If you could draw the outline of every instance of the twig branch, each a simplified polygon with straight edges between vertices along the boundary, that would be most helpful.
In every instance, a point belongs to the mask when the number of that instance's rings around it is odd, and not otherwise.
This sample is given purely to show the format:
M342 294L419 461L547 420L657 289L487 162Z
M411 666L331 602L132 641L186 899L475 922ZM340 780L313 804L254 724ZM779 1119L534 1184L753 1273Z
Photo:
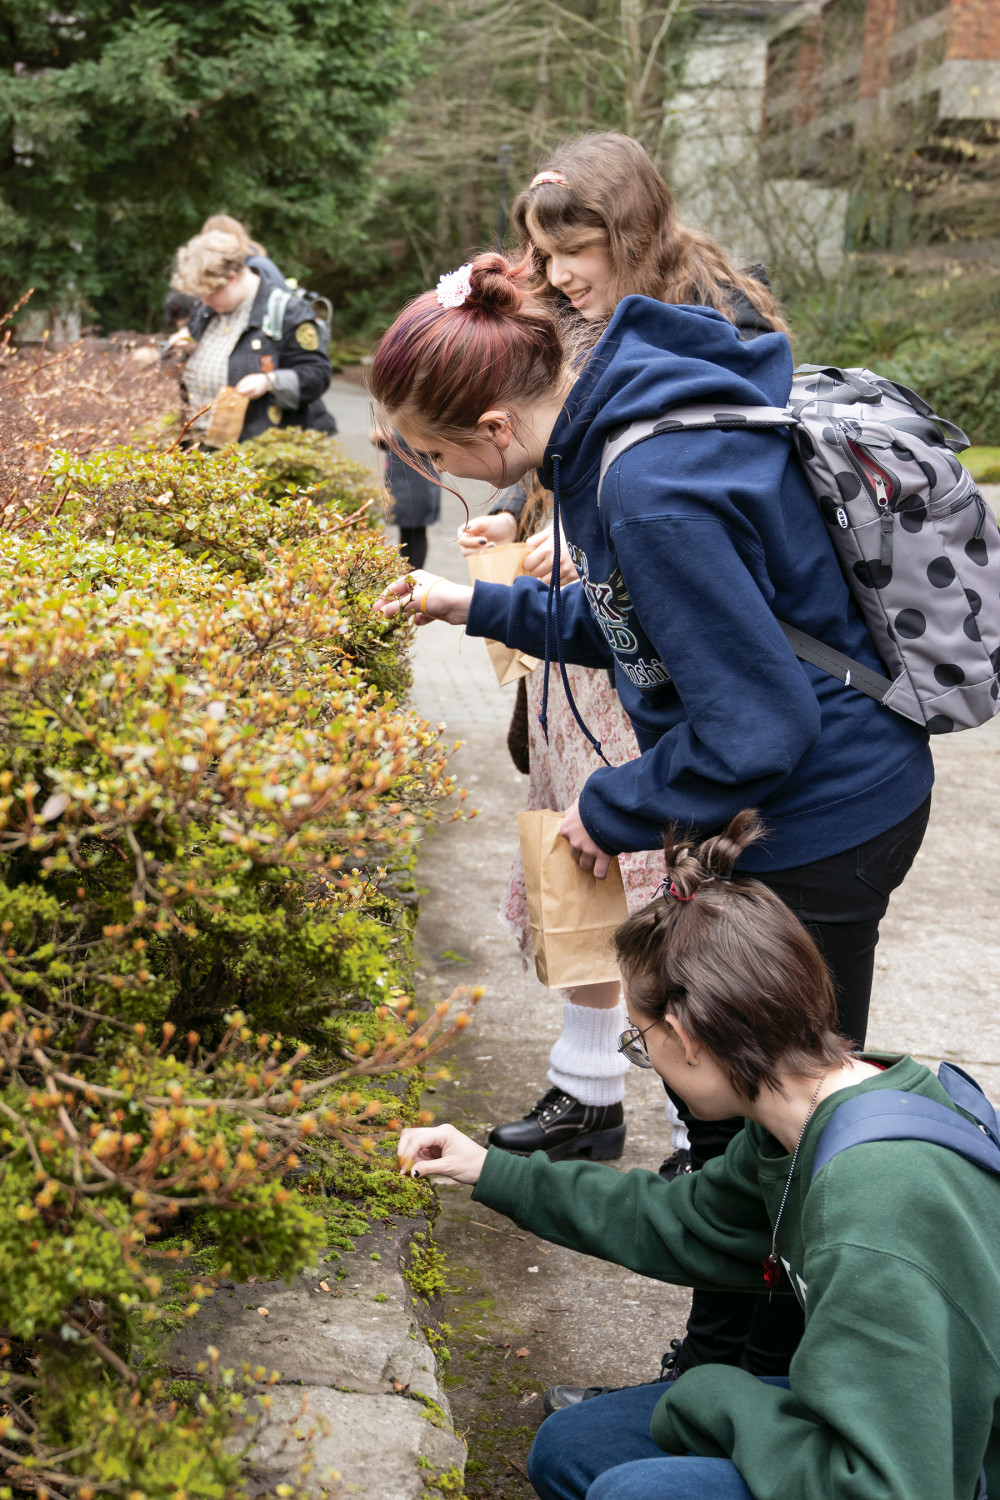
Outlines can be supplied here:
M108 1364L130 1385L134 1387L138 1385L139 1381L137 1374L94 1333L90 1331L70 1315L65 1313L64 1321L85 1338L88 1339L102 1359Z

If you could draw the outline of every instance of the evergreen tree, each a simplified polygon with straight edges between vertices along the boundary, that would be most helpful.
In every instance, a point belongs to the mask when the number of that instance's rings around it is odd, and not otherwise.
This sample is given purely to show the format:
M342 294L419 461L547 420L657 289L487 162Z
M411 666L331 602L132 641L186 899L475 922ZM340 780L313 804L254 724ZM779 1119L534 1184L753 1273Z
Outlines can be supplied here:
M48 0L5 0L0 39L0 310L10 306L29 285L37 288L34 304L68 311L76 304L106 328L155 326L173 252L210 213L227 212L243 220L290 275L335 263L369 194L369 162L391 121L393 100L410 79L415 57L402 0L78 0L60 14Z

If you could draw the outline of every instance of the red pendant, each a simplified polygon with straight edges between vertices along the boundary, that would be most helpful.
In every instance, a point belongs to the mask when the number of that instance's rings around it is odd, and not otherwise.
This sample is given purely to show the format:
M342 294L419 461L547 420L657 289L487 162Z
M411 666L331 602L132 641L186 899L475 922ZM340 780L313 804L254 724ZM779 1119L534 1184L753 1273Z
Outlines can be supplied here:
M782 1278L782 1267L778 1258L772 1252L762 1260L762 1268L765 1285L770 1292Z

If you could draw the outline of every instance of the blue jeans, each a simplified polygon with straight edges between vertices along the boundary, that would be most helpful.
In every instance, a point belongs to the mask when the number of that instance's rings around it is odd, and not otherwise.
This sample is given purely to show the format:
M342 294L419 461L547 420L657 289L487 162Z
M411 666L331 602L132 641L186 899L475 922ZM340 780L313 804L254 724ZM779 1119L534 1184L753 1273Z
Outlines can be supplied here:
M528 1473L540 1500L754 1500L752 1495L731 1460L665 1454L649 1435L653 1409L669 1388L669 1382L655 1382L606 1394L553 1413L540 1427L528 1459ZM768 1378L765 1383L788 1387L787 1379Z

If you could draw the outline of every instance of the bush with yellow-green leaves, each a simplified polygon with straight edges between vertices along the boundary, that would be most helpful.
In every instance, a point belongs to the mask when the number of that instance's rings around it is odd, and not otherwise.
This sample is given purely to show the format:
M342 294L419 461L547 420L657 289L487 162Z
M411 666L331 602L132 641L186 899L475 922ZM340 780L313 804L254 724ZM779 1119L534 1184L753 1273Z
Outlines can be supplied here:
M214 455L119 448L51 461L37 507L19 530L0 533L0 1335L0 1494L231 1497L244 1493L237 1434L252 1437L252 1412L267 1393L262 1373L227 1374L207 1355L203 1379L173 1386L156 1361L166 1336L212 1289L191 1244L209 1245L215 1274L289 1276L316 1258L325 1224L286 1176L301 1161L335 1174L338 1152L363 1152L415 1114L415 1090L365 1087L415 1068L466 1021L439 1012L421 1024L410 999L406 889L418 828L453 790L440 738L405 705L407 626L383 622L371 605L400 562L371 526L367 478L341 470L342 496L261 485L245 448Z

